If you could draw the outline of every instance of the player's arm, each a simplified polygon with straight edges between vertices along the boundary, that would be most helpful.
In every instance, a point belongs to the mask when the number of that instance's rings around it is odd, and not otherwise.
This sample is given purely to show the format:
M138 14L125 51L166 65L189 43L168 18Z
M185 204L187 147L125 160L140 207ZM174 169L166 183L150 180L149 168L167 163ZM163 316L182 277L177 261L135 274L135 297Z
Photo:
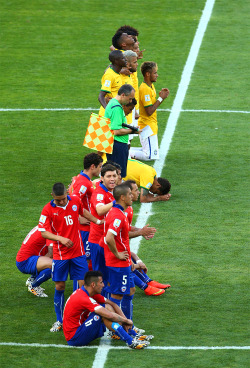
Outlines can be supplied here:
M147 239L152 238L153 238L154 235L156 231L156 229L152 227L149 227L149 223L142 228L137 228L132 226L130 231L129 234L129 238L136 238L134 237L142 236Z
M146 274L148 270L146 266L142 260L138 257L138 255L131 251L131 256L136 263L135 268L135 269L142 270L143 270Z
M161 102L158 98L156 101L153 105L147 106L144 107L147 114L150 116L153 114L163 101L164 100L168 97L169 93L169 90L167 88L163 88L159 93L159 98L163 99L162 100Z
M149 192L149 190L145 188L141 188L140 197L140 202L143 203L147 203L161 201L168 201L170 199L171 195L170 193L163 195L157 195L155 196Z
M108 92L101 90L99 93L98 99L100 103L103 107L105 109L107 105L107 103L105 97Z
M108 230L106 237L106 242L110 250L115 256L117 258L121 260L127 260L129 257L129 255L127 251L122 252L118 252L116 245L115 238L115 236L112 230Z
M89 212L88 210L84 209L83 214L84 217L88 220L94 223L99 225L104 223L104 220L100 220L98 219Z
M101 204L101 203L96 206L96 211L99 216L103 216L107 214L109 210L113 207L113 202L111 202L107 204Z
M105 307L95 308L95 313L111 321L132 326L133 326L133 322L129 319L128 319L123 315L114 312L108 311ZM114 309L114 305L115 303L112 304L112 305ZM111 304L110 302L109 304Z
M55 241L59 241L62 244L68 248L71 248L73 246L73 242L69 239L58 235L56 235L48 231L41 231L41 234L43 238Z

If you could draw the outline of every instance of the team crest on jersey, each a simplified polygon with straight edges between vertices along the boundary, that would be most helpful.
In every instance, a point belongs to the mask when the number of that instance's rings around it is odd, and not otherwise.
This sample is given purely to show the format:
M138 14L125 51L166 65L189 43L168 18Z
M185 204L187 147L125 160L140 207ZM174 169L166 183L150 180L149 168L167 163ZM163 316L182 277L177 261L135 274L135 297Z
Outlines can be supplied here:
M85 194L85 193L87 189L87 187L86 187L83 185L82 185L79 191L80 193Z
M122 292L124 293L126 291L127 287L126 286L122 286L121 289Z
M105 80L104 86L106 87L110 87L111 83L111 81L109 80Z
M150 95L145 95L145 100L146 102L150 101Z
M43 215L41 215L39 221L40 222L44 224L46 220L47 217Z
M97 321L101 318L97 315L95 315L94 318L95 321Z
M155 157L156 156L158 152L157 151L156 149L154 152Z
M113 224L115 228L118 228L121 222L121 220L117 219L115 219Z
M85 252L86 257L90 257L90 252Z
M149 182L146 186L147 189L149 189L152 185L153 184Z
M72 208L73 211L77 211L77 205L73 205Z
M102 194L97 194L97 199L98 201L102 201L104 197L104 195Z

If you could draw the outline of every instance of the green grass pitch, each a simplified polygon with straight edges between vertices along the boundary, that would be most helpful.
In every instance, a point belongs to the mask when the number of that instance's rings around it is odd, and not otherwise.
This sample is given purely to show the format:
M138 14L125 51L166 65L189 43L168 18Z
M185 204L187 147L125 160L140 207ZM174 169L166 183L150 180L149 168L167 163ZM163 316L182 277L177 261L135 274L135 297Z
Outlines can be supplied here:
M172 184L172 198L168 203L154 203L149 223L158 229L154 241L141 241L139 254L148 266L150 275L159 282L170 282L172 288L159 298L147 297L138 289L134 301L134 322L156 337L150 345L155 348L137 352L124 349L110 349L104 367L208 368L241 368L249 366L249 350L162 350L156 347L183 346L249 346L249 254L248 250L249 160L249 114L228 111L249 111L249 39L247 35L249 3L242 0L217 0L203 40L182 109L211 111L182 111L162 173ZM108 63L109 46L115 30L123 24L129 24L139 29L141 50L145 48L144 59L158 62L159 75L155 88L169 87L170 95L160 108L171 109L196 30L205 4L205 0L143 1L124 2L120 1L42 0L1 1L1 80L0 109L16 109L97 108L101 77ZM26 276L20 273L15 266L16 254L26 234L37 224L42 208L50 199L51 188L54 182L61 181L67 184L82 169L82 157L89 152L82 144L91 111L13 111L0 111L1 129L1 285L0 289L1 317L1 343L66 345L63 333L53 334L48 331L55 320L53 304L54 286L50 280L45 285L49 298L39 299L28 293L25 286ZM99 341L95 341L89 349L70 349L54 347L1 346L1 368L55 367L92 368ZM159 112L159 137L161 140L169 116L169 112ZM67 282L65 297L70 296L72 284ZM112 342L111 347L123 347L122 342ZM134 206L135 215L139 212L139 203Z

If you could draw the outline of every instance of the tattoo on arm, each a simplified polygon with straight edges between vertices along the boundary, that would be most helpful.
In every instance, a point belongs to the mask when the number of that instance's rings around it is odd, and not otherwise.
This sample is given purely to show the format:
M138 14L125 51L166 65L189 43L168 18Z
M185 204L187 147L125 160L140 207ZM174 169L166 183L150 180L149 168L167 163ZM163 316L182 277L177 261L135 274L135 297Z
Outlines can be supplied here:
M142 188L142 192L143 196L147 196L149 194L149 190L145 189L147 188Z

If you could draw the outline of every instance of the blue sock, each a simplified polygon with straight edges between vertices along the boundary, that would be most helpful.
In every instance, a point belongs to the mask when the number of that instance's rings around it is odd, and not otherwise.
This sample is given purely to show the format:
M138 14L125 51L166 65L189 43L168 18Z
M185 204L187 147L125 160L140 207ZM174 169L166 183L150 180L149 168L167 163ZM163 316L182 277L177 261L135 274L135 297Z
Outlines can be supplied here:
M136 286L140 288L141 290L145 290L148 285L143 281L135 274L134 277L134 281Z
M77 290L79 287L79 285L78 280L73 280L73 292Z
M45 269L40 272L32 283L32 287L34 288L39 286L44 282L48 280L50 277L51 279L51 270L52 269L48 268L46 269Z
M124 295L121 304L121 308L123 312L127 319L133 319L133 299L134 295Z
M60 321L62 323L63 312L64 304L64 290L60 290L60 291L55 289L54 300L54 304L55 312L57 317L57 321Z
M114 297L110 297L110 300L115 303L121 308L121 300L113 298Z
M126 342L130 345L132 343L133 339L124 329L121 325L118 324L120 323L114 322L112 323L112 327L115 332L121 339L122 340Z
M128 332L129 335L134 337L138 335L137 334L135 330L131 329L129 329Z
M144 282L147 283L151 281L151 280L148 276L144 271L141 272L137 270L134 270L134 274Z

